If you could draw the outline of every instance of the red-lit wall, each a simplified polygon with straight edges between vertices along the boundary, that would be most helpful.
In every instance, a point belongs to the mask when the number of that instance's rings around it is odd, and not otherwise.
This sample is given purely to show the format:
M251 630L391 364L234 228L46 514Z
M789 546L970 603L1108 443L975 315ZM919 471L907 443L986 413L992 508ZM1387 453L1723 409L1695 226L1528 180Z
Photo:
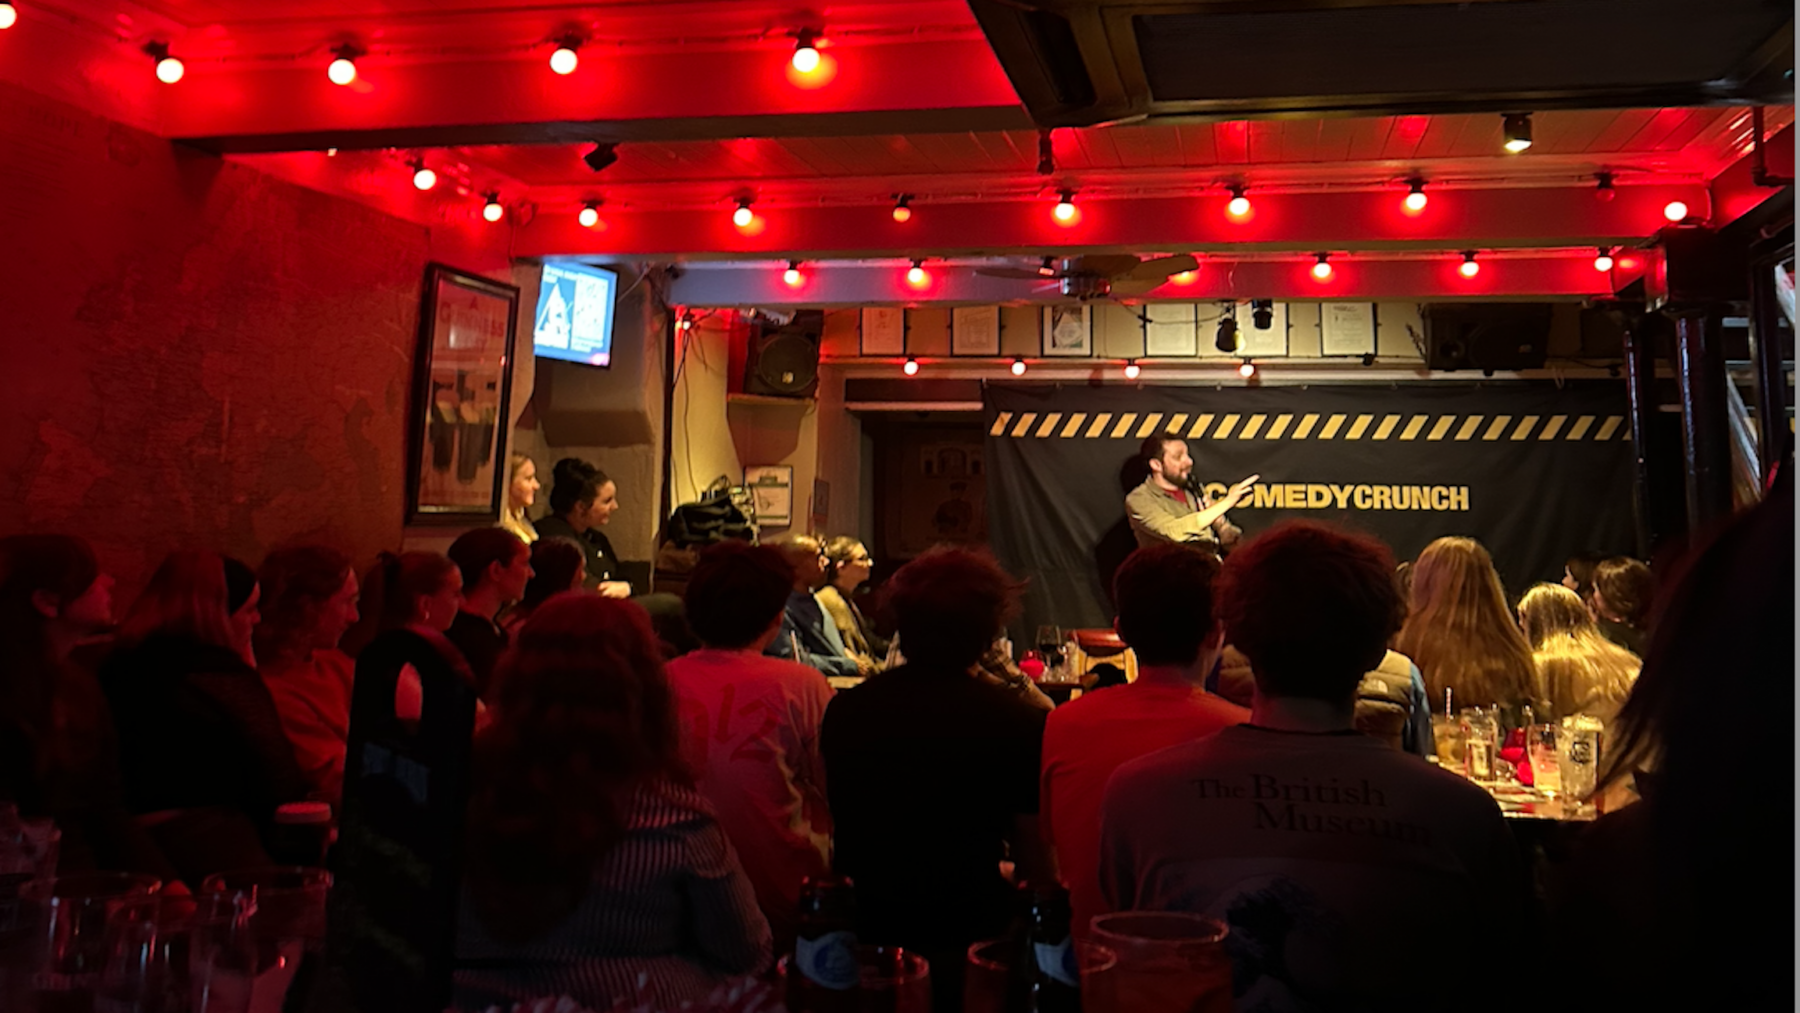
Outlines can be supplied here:
M406 411L423 271L430 258L510 279L503 247L413 224L350 201L303 189L240 165L180 150L148 134L0 83L0 441L0 532L62 530L90 537L129 593L166 551L179 546L213 547L257 562L268 547L292 538L317 538L349 551L360 561L401 542Z

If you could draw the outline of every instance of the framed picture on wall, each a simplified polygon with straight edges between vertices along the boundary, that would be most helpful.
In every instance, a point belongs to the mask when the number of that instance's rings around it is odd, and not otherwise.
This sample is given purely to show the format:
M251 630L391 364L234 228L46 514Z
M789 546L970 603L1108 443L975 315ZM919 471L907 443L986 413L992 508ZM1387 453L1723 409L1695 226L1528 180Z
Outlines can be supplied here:
M1092 312L1088 304L1046 306L1042 310L1042 354L1046 356L1075 356L1090 357L1093 353Z
M892 356L905 354L905 310L900 307L863 307L860 314L860 351L863 356Z
M407 523L468 525L497 521L508 477L505 463L519 288L432 262L426 270L412 399L407 494Z
M1000 311L998 306L954 307L951 312L951 342L953 355L991 357L1000 355Z
M768 465L764 466L746 466L743 482L754 498L756 520L759 526L785 527L791 525L793 518L793 470L791 466Z

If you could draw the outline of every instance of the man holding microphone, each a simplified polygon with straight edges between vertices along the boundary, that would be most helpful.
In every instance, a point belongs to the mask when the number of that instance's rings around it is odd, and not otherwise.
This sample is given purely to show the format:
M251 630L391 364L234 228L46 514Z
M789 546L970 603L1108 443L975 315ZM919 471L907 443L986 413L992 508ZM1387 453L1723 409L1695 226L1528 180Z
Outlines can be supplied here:
M1215 552L1235 544L1243 532L1226 518L1226 512L1248 495L1260 475L1252 475L1236 483L1217 501L1209 500L1193 477L1193 462L1184 439L1175 433L1163 432L1146 438L1139 453L1149 466L1149 477L1126 496L1125 503L1130 525L1140 548L1164 542L1196 543Z

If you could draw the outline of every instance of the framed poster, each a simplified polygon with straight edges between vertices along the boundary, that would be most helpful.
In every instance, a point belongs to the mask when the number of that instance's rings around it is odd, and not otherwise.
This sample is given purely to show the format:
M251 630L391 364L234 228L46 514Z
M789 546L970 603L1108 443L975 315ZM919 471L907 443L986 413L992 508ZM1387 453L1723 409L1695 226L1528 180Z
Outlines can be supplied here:
M426 271L412 400L406 523L476 525L498 520L508 475L505 465L519 288L431 262Z
M1042 311L1042 354L1046 356L1093 356L1092 311L1088 304L1045 306Z
M863 356L892 356L905 354L905 326L904 309L899 307L865 307L861 309L860 352Z
M1320 308L1321 354L1326 357L1339 356L1358 356L1376 352L1376 339L1374 303L1323 303Z
M1143 306L1144 357L1194 357L1198 355L1198 327L1197 306L1192 303L1150 303Z
M793 516L792 503L793 468L789 465L747 466L744 473L744 484L753 496L758 526L784 527L791 524Z
M1000 315L998 306L954 307L951 314L952 355L960 355L992 357L1000 355Z

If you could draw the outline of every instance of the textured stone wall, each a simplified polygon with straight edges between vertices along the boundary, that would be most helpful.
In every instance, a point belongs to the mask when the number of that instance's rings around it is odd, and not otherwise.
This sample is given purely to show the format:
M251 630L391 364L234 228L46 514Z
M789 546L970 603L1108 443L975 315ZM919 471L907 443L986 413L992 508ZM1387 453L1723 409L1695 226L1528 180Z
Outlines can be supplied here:
M0 532L62 530L89 536L129 593L167 551L180 546L213 547L256 561L271 546L293 538L320 538L365 559L400 542L404 505L405 420L424 267L433 256L509 279L503 255L471 254L463 237L447 237L351 201L306 190L236 163L178 149L151 135L0 83Z

